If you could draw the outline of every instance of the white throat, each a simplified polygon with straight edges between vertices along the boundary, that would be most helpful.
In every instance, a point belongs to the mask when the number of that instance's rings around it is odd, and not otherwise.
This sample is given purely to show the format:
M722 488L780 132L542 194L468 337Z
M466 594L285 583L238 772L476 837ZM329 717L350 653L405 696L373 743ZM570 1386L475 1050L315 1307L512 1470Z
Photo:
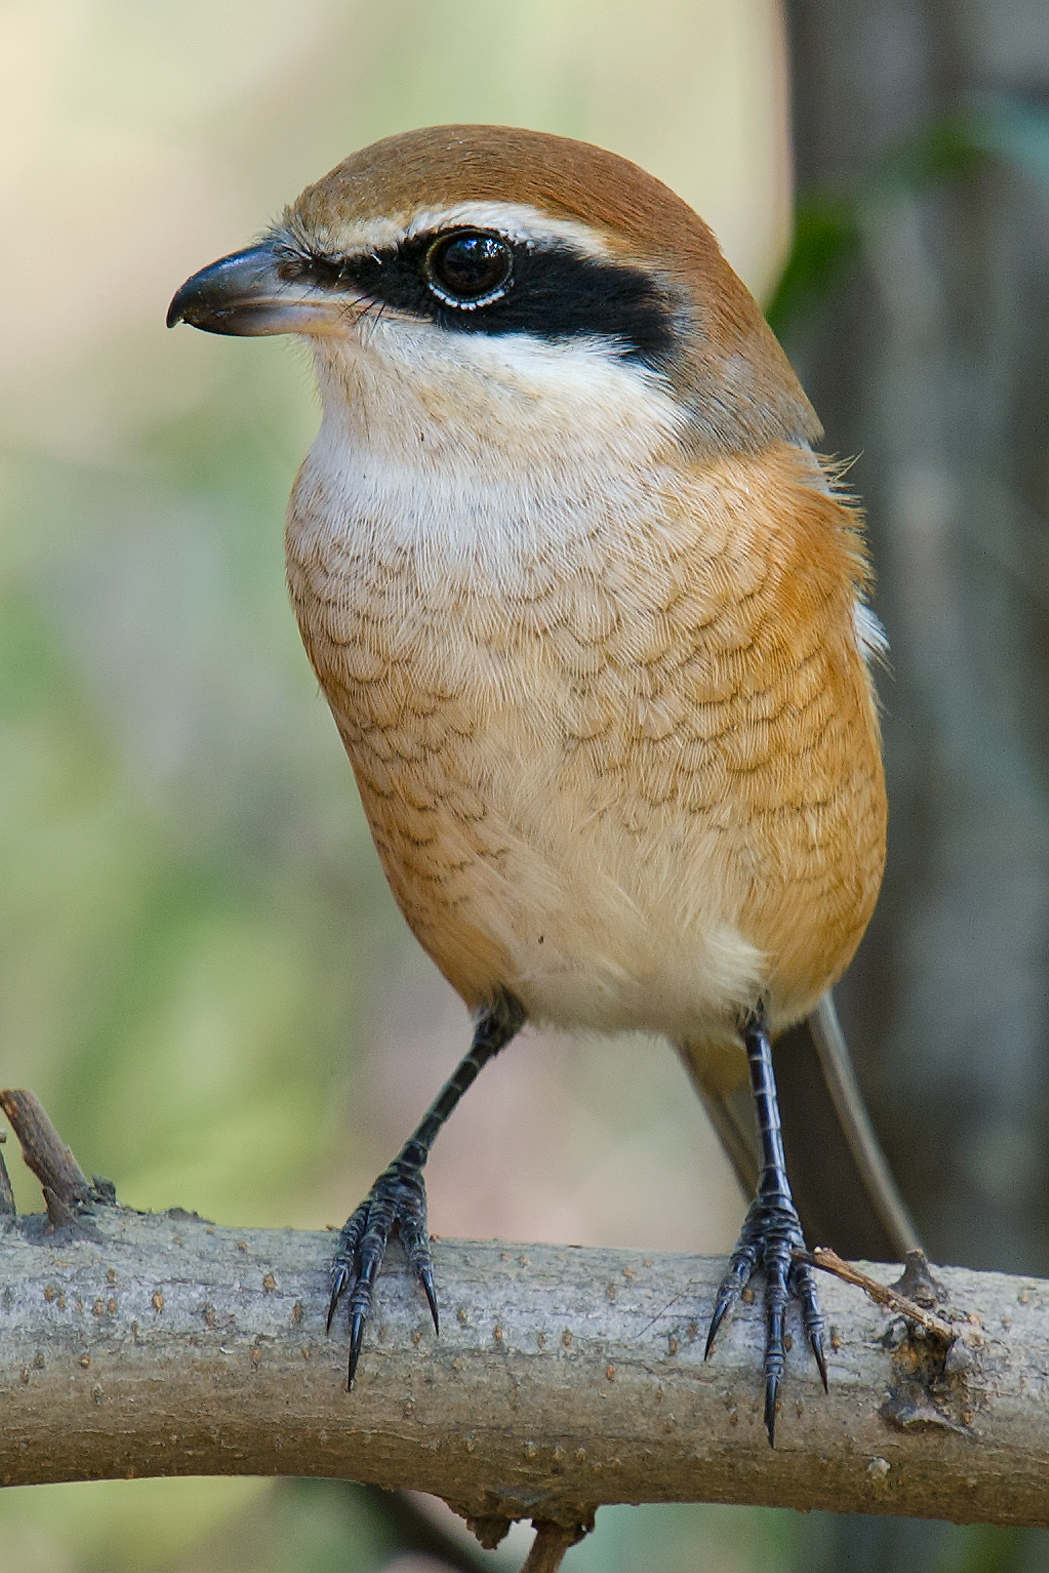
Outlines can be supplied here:
M323 409L322 425L298 485L323 488L329 522L336 513L343 529L384 535L386 550L408 549L464 566L466 559L497 581L520 554L559 553L593 530L598 521L636 517L642 494L649 495L664 466L659 461L681 424L677 405L656 376L599 341L579 340L550 344L522 335L492 338L482 333L448 333L433 325L364 320L353 337L318 339L313 346Z

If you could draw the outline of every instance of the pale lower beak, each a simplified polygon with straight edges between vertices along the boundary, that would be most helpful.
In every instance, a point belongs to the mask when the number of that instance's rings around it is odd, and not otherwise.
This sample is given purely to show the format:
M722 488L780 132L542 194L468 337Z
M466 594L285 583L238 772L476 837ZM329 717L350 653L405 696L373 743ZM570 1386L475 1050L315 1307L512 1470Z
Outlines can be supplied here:
M324 333L345 322L348 301L314 285L282 279L274 249L265 243L227 256L201 270L184 283L171 301L166 320L169 329L181 321L205 331L226 335L255 336L289 333Z

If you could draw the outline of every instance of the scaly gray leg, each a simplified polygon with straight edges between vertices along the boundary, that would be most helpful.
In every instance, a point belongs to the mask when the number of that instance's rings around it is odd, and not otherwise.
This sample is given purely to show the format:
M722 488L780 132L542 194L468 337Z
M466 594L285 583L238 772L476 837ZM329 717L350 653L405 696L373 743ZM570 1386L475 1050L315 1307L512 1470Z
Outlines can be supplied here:
M793 1261L792 1251L807 1249L787 1176L769 1035L763 1011L756 1013L742 1028L760 1137L762 1164L757 1193L751 1204L727 1272L718 1290L704 1352L709 1357L717 1331L759 1265L764 1269L766 1330L764 1360L765 1390L764 1418L770 1445L774 1445L776 1402L785 1364L784 1329L786 1307L790 1298L800 1301L803 1324L826 1391L827 1375L823 1344L824 1321L818 1303L813 1270L806 1264Z
M350 1343L347 1387L352 1386L360 1356L365 1327L371 1311L374 1281L385 1255L391 1232L399 1233L411 1272L426 1294L436 1332L440 1326L427 1224L427 1205L423 1171L433 1140L482 1067L510 1042L524 1023L525 1013L519 1001L507 994L480 1012L470 1049L398 1156L378 1178L369 1193L342 1228L330 1272L331 1289L326 1323L329 1329L342 1296L348 1296Z

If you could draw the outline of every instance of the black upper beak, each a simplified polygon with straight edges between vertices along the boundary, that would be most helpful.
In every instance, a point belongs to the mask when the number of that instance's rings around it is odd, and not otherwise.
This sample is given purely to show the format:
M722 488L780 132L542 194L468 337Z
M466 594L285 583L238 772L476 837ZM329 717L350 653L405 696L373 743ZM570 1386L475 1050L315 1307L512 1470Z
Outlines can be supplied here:
M252 335L286 331L282 326L270 325L279 306L280 283L272 249L264 244L225 257L193 275L176 293L169 307L166 321L169 328L181 321L210 332L233 335Z
M225 335L256 336L291 332L324 333L345 319L346 297L334 297L314 284L281 278L278 258L272 244L265 242L223 258L200 271L184 283L171 301L166 319L169 329L181 321L206 331Z

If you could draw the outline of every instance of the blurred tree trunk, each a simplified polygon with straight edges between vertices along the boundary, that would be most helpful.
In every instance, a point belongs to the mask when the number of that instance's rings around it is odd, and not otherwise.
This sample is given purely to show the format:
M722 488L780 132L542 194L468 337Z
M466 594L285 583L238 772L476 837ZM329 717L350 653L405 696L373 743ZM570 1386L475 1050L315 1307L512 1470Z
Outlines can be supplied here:
M838 999L873 1116L933 1261L1043 1273L1049 1265L1046 1148L1049 926L1049 810L1046 685L1049 572L1049 197L1032 180L990 161L976 176L887 204L867 218L860 265L786 346L826 427L826 451L856 459L848 478L867 504L877 576L876 606L890 636L892 673L880 677L891 812L887 876L875 920ZM845 190L881 150L987 89L1045 102L1049 94L1049 19L1044 0L788 0L797 189ZM943 1525L827 1518L805 1524L805 1561L812 1568L902 1569L942 1560L951 1531ZM984 1529L966 1554L990 1571L1044 1554L1045 1540Z
M888 871L878 912L840 1000L876 1121L933 1259L1008 1270L1045 1271L1049 1263L1045 1153L1049 932L1049 807L1046 687L1049 556L1049 204L1045 189L999 162L920 197L890 202L865 225L862 266L788 346L827 431L827 451L857 458L848 478L867 503L878 582L876 605L890 635L892 674L881 677L891 811ZM1043 0L789 0L798 190L848 187L879 151L987 88L1043 99L1049 94L1049 20Z

